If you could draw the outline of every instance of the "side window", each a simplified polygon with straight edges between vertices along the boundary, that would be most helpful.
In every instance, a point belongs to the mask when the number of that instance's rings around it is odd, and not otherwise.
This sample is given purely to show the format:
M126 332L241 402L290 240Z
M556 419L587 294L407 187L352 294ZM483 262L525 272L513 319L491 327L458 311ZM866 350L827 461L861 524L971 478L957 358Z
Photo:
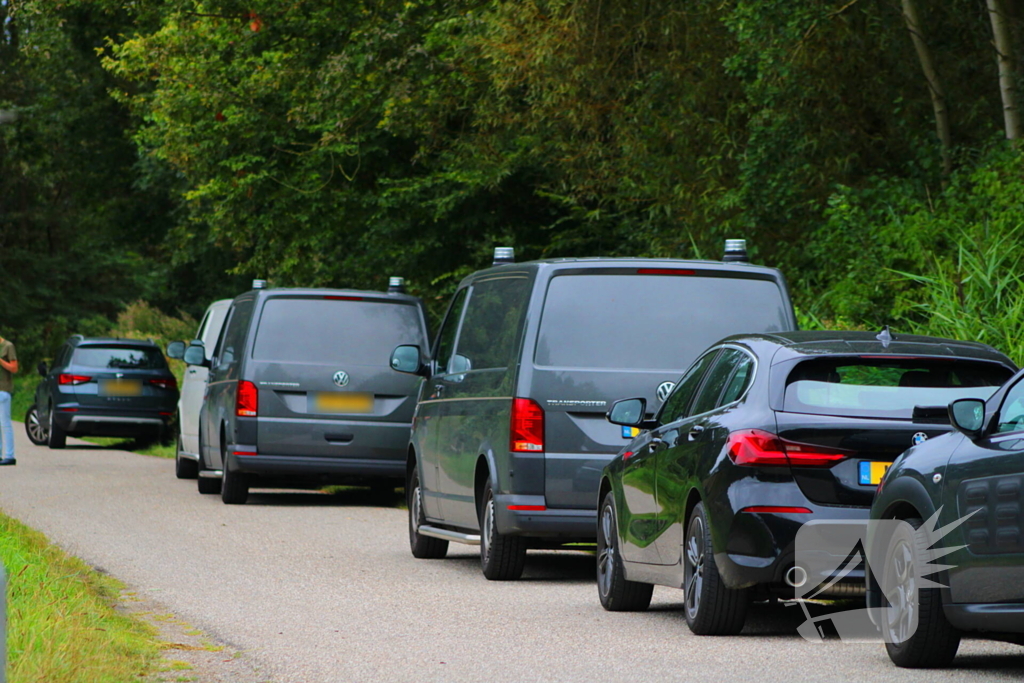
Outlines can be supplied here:
M230 314L230 318L218 344L217 357L218 361L217 368L218 374L231 376L241 359L245 342L245 336L252 316L254 304L253 300L245 300L235 304Z
M442 374L446 373L453 354L457 332L468 290L468 288L458 291L454 298L444 322L438 335L437 346L434 358L438 364L438 372Z
M727 384L721 399L718 405L726 405L735 401L742 397L752 381L754 368L754 362L752 358L746 354L742 354L742 358L737 365L732 375Z
M458 368L453 371L505 368L512 362L520 341L523 317L531 283L525 278L503 278L479 282L472 287L456 350Z
M666 424L684 418L687 413L687 408L690 404L694 393L700 385L701 379L718 354L717 350L708 353L700 359L687 371L676 385L672 394L668 397L660 410L658 420L659 424Z
M211 315L210 311L207 311L202 320L194 338L197 339L203 339L210 319Z
M1007 393L1000 411L997 432L1003 432L1024 431L1024 381L1020 381Z
M719 356L711 370L695 401L694 406L690 414L695 415L707 412L720 405L719 398L741 360L747 356L743 352L727 347Z

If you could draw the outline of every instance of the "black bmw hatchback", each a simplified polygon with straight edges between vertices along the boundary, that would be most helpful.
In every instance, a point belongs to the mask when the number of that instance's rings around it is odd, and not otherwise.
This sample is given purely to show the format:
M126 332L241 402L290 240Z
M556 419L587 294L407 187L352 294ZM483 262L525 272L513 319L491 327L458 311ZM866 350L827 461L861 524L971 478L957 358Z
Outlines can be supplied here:
M152 342L124 339L90 338L74 334L62 347L49 368L42 362L38 369L43 378L36 390L35 402L26 419L26 425L38 425L38 440L29 432L34 441L46 441L50 448L64 448L67 436L167 437L178 399L177 383L160 348Z
M1011 360L988 345L909 335L891 336L887 330L878 335L867 332L797 332L729 337L700 355L652 417L643 398L615 402L609 414L610 422L641 432L604 471L599 496L598 543L598 582L600 601L609 611L645 609L649 605L653 583L684 588L686 622L696 634L732 634L741 631L750 601L788 595L809 580L814 585L829 577L812 577L795 561L794 542L799 527L811 519L865 520L879 481L895 458L913 444L951 431L945 405L958 398L990 396L1016 369ZM864 595L863 567L835 586L835 595Z

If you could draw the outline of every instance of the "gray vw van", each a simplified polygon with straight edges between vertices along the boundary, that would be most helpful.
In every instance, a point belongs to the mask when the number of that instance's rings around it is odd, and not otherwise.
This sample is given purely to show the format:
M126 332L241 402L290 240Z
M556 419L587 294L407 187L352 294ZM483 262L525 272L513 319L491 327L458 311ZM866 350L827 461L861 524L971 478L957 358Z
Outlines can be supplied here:
M414 557L443 558L450 541L481 545L482 570L488 579L518 579L523 569L527 547L550 547L595 539L597 496L602 469L635 435L633 428L611 425L604 417L614 399L644 395L653 411L670 392L677 378L703 350L721 338L743 332L775 332L795 329L796 321L783 276L778 270L746 264L745 242L731 239L722 262L663 259L584 258L512 263L508 247L497 251L495 266L472 274L459 285L431 351L408 345L394 349L392 368L424 377L414 417L406 465L410 541Z
M246 503L250 487L298 487L337 483L371 483L385 481L398 486L405 474L408 438L418 380L389 370L389 352L398 344L424 345L427 333L422 301L402 292L400 278L393 278L389 292L321 289L257 289L234 298L215 348L207 361L202 342L196 341L185 351L185 362L210 368L206 396L199 415L199 492L221 494L224 503Z

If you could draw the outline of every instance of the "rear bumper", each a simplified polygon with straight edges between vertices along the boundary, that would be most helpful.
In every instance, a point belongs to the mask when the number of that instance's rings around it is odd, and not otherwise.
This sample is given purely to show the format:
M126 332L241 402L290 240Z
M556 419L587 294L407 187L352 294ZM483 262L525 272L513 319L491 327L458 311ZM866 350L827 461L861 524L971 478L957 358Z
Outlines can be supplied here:
M58 407L53 415L53 420L58 427L67 432L94 435L127 436L155 433L169 426L173 418L173 414L161 415L159 411L147 411L115 413L108 411L98 411L79 408L73 412L63 411Z
M269 455L241 455L228 454L228 466L232 472L238 471L268 479L299 479L325 482L342 481L363 477L404 479L406 463L404 459L347 458Z
M566 509L522 510L508 509L512 506L545 507L544 496L531 496L508 494L496 494L495 499L495 522L499 533L513 535L570 540L592 540L596 538L597 513L595 509Z
M796 535L804 524L812 520L845 522L850 521L866 521L869 516L869 508L840 507L824 506L805 502L800 505L810 508L813 513L757 513L739 512L734 515L725 552L715 552L715 561L726 584L731 588L743 588L761 585L786 586L784 579L786 572L797 563L796 550ZM815 551L814 566L832 566L841 567L853 548L837 551L827 548ZM865 573L862 564L849 573L843 583L856 586L856 593L862 593ZM834 574L808 577L810 586L816 586Z

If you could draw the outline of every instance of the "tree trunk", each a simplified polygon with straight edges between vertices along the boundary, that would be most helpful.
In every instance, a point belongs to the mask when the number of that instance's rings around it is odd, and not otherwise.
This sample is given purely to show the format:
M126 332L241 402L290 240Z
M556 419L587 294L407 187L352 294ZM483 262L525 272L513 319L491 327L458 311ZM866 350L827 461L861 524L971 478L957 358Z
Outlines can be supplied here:
M1003 0L987 0L987 5L992 27L995 49L996 49L1000 89L1003 106L1005 131L1007 139L1014 140L1019 138L1021 133L1020 114L1017 105L1015 78L1012 50L1012 42L1006 10Z
M952 170L951 147L952 147L949 117L945 96L932 59L931 53L924 36L916 5L916 0L902 0L903 16L909 31L925 77L927 81L933 105L937 133L940 140L944 175L948 176Z

